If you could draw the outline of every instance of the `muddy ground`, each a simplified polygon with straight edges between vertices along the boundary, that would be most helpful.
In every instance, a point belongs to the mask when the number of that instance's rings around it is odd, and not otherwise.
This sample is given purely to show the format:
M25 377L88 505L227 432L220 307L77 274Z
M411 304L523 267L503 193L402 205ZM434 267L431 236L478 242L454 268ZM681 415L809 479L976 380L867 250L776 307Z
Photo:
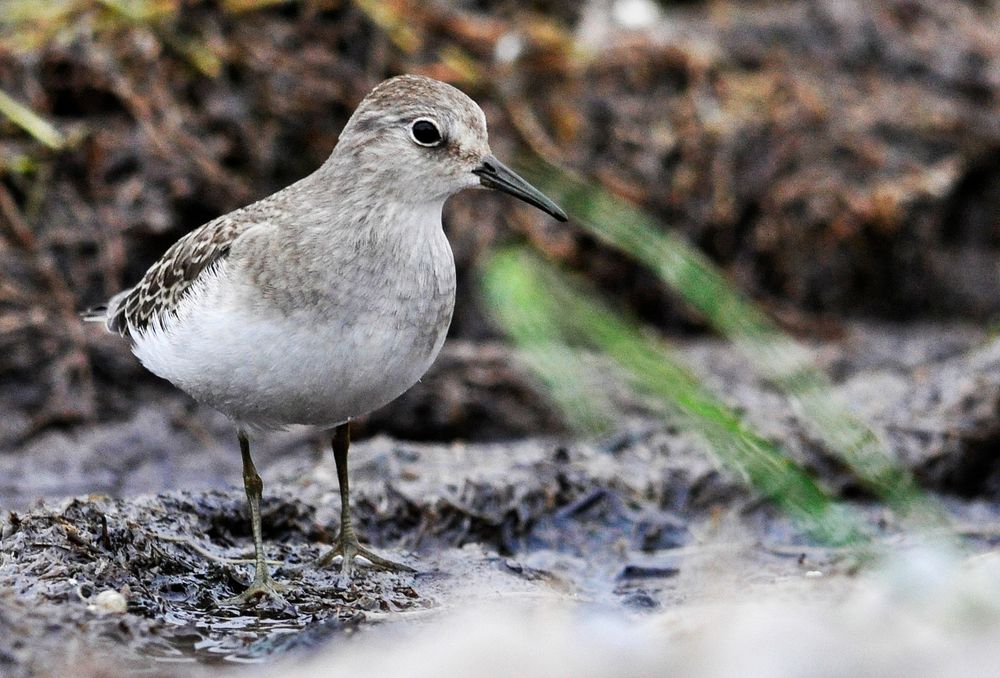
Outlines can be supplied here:
M737 541L745 555L727 576L737 589L810 576L851 578L858 563L847 552L817 547L717 466L696 438L637 413L612 437L587 443L559 434L488 444L404 442L381 434L352 447L352 482L356 521L364 538L419 570L414 576L368 572L349 581L311 564L332 542L339 505L331 456L322 441L294 431L261 439L259 461L265 481L264 536L278 578L291 584L286 607L273 603L242 611L219 604L249 581L249 534L233 433L218 415L177 398L145 404L132 420L76 433L45 435L19 458L5 457L0 500L6 511L0 548L4 675L46 674L71 661L148 668L160 675L192 675L195 666L270 661L378 634L385 623L419 619L493 600L551 599L637 616L685 605L697 592L686 570L704 568L706 552ZM815 343L816 356L837 376L837 391L873 421L892 448L945 503L969 552L989 551L997 542L996 478L980 471L982 449L996 444L1000 381L1000 344L972 326L921 326L853 325L843 341ZM788 402L758 379L721 341L689 340L680 350L723 396L813 469L843 496L852 496L881 540L903 538L893 515L871 503L797 420ZM122 593L127 611L107 611L109 594ZM63 500L70 487L80 496Z

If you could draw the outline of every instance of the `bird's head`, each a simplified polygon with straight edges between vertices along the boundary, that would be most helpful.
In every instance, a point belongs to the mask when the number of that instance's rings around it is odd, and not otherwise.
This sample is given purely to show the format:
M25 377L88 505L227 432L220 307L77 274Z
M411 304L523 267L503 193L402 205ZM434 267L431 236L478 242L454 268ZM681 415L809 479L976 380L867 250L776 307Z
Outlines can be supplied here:
M535 206L563 222L567 216L557 205L494 157L490 149L485 114L475 102L459 90L447 84L423 76L405 75L385 80L364 98L343 131L332 159L343 169L353 173L355 182L371 183L379 191L390 191L399 199L417 201L440 201L465 188L481 186L505 192Z

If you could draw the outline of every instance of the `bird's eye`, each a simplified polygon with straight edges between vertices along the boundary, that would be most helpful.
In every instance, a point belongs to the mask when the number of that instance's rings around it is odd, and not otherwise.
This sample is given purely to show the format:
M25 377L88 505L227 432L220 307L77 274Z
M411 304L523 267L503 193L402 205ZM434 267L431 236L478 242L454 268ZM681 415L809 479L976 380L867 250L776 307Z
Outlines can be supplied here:
M442 141L442 135L437 125L433 120L426 118L418 118L411 126L410 130L412 139L418 144L423 146L430 147L438 146Z

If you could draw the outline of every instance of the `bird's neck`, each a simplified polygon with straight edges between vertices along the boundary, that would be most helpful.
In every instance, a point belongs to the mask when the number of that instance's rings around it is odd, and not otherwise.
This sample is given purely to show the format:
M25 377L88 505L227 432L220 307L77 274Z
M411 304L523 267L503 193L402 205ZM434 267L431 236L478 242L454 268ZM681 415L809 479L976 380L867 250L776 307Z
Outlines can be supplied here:
M361 191L356 186L332 191L329 177L313 174L268 199L270 212L284 216L280 228L264 229L259 237L249 239L241 250L247 271L258 286L269 290L273 303L292 312L304 297L330 301L338 294L355 289L360 296L364 291L394 289L401 285L417 290L445 290L453 288L454 266L450 247L441 227L442 202L404 202Z
M340 242L355 242L360 245L407 247L441 233L441 214L446 197L426 198L418 192L405 193L394 189L392 178L380 173L368 172L332 159L302 182L308 184L308 195L327 195L325 213L311 225L321 230L335 229Z

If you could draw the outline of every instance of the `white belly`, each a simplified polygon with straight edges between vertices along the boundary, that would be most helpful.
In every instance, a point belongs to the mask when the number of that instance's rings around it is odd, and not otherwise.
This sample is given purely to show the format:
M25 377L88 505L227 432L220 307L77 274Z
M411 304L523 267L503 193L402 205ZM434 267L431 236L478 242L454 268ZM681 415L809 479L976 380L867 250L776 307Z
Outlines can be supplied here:
M267 307L248 310L244 292L224 283L224 276L213 275L182 301L179 316L134 338L134 351L146 368L249 428L278 428L292 424L332 426L387 404L414 384L432 364L444 342L454 302L454 286L445 286L424 298L414 300L411 293L399 302L409 304L412 312L405 317L386 313L387 299L376 310L358 307L341 314L317 315L314 309L299 309L286 314Z

